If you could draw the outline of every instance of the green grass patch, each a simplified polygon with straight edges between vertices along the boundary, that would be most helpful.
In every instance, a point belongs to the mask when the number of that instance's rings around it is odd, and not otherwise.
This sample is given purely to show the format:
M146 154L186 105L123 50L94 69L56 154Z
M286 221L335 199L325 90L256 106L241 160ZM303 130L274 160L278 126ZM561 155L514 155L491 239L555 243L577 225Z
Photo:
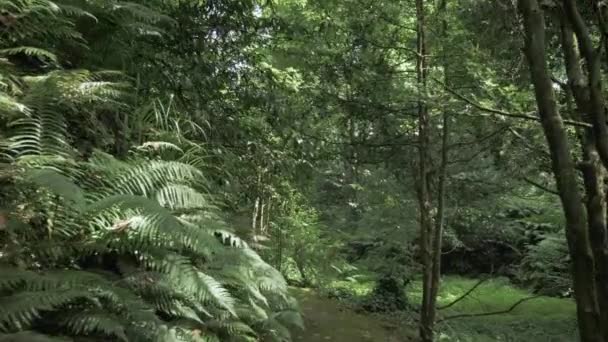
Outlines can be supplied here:
M573 300L547 297L539 297L523 303L510 312L496 315L477 317L458 318L444 321L437 326L441 331L441 340L471 342L501 341L570 342L577 340L576 317L575 306ZM533 296L530 292L514 287L507 279L497 278L486 281L473 292L453 306L440 312L440 317L444 317L462 314L472 314L502 311L507 309L520 300ZM477 283L477 280L460 277L446 277L443 281L438 300L439 307L448 304L466 292ZM419 302L421 297L421 282L413 283L407 290L410 300Z
M577 340L576 315L574 302L569 299L546 297L539 297L522 303L509 313L488 316L448 319L438 325L441 341L476 342L505 341L560 342L571 342ZM439 319L452 315L486 313L506 310L521 299L533 296L530 292L513 286L507 278L495 278L485 282L465 298L449 308L439 312ZM375 284L373 277L368 276L352 280L332 281L328 288L338 293L343 293L346 300L357 302L370 294ZM479 280L455 276L448 276L443 279L438 301L440 307L450 303L472 288ZM404 293L414 308L419 306L422 294L420 281L414 281L407 288Z

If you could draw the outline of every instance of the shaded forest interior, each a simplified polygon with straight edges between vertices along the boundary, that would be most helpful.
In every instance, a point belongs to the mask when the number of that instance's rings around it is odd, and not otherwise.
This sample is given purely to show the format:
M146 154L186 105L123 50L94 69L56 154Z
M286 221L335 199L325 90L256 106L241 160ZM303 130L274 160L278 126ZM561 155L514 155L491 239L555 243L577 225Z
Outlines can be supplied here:
M0 342L94 341L230 341L346 341L555 341L608 342L608 132L606 83L608 74L608 3L593 0L0 0Z

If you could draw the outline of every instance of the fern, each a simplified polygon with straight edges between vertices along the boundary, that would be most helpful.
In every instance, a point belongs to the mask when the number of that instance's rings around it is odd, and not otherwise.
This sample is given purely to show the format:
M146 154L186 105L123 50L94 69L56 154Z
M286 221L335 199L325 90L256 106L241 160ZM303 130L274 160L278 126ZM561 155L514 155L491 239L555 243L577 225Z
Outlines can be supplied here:
M19 47L0 49L0 56L8 56L20 54L24 54L30 56L37 57L48 60L54 63L58 63L58 59L55 54L43 49L35 47L23 46L19 46Z
M128 338L125 329L122 325L122 318L115 315L111 315L104 311L92 311L89 310L74 314L63 319L60 324L66 327L71 332L77 335L87 335L98 332L103 333L104 336L113 337L120 341L128 341Z
M8 332L10 328L25 329L29 328L33 320L39 318L41 311L51 311L61 306L72 302L80 298L89 298L91 294L84 290L62 289L53 289L42 291L25 291L8 297L0 298L0 331Z
M9 199L12 218L0 237L0 341L58 341L82 338L93 341L184 341L257 340L280 324L298 320L281 276L230 230L209 187L203 170L207 163L200 143L187 140L184 133L205 136L203 128L196 123L175 116L171 103L164 106L159 102L138 114L142 141L150 141L132 149L121 160L96 149L81 154L77 149L91 137L102 137L93 147L103 147L117 123L106 117L126 117L138 102L131 87L133 80L119 72L104 70L94 72L70 66L61 58L75 50L92 61L106 59L95 46L110 41L126 46L143 35L157 35L175 23L172 19L139 3L115 1L0 0L0 8L19 18L4 28L0 40L0 111L10 131L0 137L0 157L12 170L1 177L8 180L3 188L17 195ZM104 30L111 32L92 42L85 40ZM19 56L26 56L35 66L20 65Z

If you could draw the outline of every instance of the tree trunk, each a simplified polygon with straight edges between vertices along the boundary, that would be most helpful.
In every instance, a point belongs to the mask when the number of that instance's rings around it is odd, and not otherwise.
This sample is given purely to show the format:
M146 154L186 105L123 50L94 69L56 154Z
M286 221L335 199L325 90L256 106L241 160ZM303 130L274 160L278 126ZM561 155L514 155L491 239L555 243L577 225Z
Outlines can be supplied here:
M443 233L445 221L446 195L447 169L448 159L449 129L449 121L448 106L444 106L442 120L442 135L441 156L438 185L437 202L437 212L435 222L435 227L432 238L431 247L432 259L430 287L429 308L428 320L434 325L436 313L436 303L440 285L441 277L441 262L443 239ZM445 18L446 12L447 0L442 0L439 4L439 13L443 16L442 20L441 35L443 39L447 39L447 21ZM448 67L446 60L445 48L443 51L443 63L444 83L449 85L449 78L447 73Z
M254 202L253 212L252 213L251 228L252 240L254 244L254 249L257 242L257 238L258 234L257 230L258 224L258 220L260 204L260 197L256 195L256 198Z
M579 134L583 155L582 169L586 195L585 205L587 210L588 226L593 254L596 274L596 287L600 316L603 322L608 322L608 237L606 209L606 195L604 187L604 183L606 176L597 148L597 143L595 139L595 131L591 129L581 129ZM589 101L590 93L587 88L580 64L580 55L578 51L570 24L567 20L562 20L561 29L562 46L570 88L576 103L578 111L574 113L576 120L588 122L592 124L586 115L592 106ZM604 338L608 341L608 329L604 328Z
M566 220L566 234L569 250L572 260L572 274L581 342L605 342L601 332L602 327L595 288L594 265L587 228L586 213L581 194L578 187L577 176L562 118L558 111L552 83L547 66L545 51L545 25L544 16L537 0L518 0L519 9L523 17L525 36L525 49L542 126L549 146L552 162L552 168L556 181Z
M608 322L608 267L608 244L606 230L606 195L604 187L606 178L606 174L599 157L593 137L592 132L587 132L582 141L584 161L583 172L583 176L586 193L586 199L585 204L587 209L589 233L595 262L595 266L596 288L601 320L603 322ZM605 341L608 341L608 330L604 325L603 332Z
M601 63L600 59L601 55L599 51L595 49L588 29L580 13L574 0L564 0L564 6L565 16L570 23L578 40L582 54L586 62L587 76L587 83L589 94L589 104L588 113L590 120L593 125L593 131L598 152L605 167L608 167L608 128L602 91L601 74Z
M431 241L433 234L433 226L432 207L428 175L430 163L429 157L430 143L430 118L428 110L426 97L427 87L427 47L425 29L425 12L423 0L416 0L417 26L417 59L416 68L419 97L418 101L419 137L418 193L420 228L420 247L423 272L423 293L419 331L422 342L432 342L435 309L432 298L432 285L433 277Z
M266 202L263 197L262 197L260 201L259 214L258 213L259 218L258 231L258 235L261 236L265 235L265 218Z

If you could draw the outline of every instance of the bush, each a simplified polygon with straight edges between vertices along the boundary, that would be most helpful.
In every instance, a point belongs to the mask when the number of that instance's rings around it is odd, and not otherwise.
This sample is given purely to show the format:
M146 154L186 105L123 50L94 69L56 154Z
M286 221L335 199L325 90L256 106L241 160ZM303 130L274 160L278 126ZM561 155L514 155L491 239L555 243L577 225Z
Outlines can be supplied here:
M528 246L526 255L523 259L517 275L517 279L524 284L532 287L539 292L548 295L565 295L569 294L571 286L571 280L569 274L569 266L570 262L565 237L561 234L547 234L539 243Z
M403 279L390 275L386 275L378 280L372 292L361 304L362 309L369 312L387 312L402 311L408 309L408 302L404 290L407 284Z

